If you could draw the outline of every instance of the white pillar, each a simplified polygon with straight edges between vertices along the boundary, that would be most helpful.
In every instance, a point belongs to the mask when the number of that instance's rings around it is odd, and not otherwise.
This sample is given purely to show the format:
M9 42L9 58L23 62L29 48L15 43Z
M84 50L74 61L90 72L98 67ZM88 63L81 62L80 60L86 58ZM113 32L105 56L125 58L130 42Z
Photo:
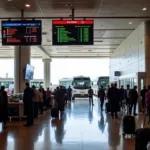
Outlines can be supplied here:
M14 89L15 93L23 93L25 87L25 83L29 81L25 80L25 69L27 64L30 64L30 46L15 46L14 51Z
M44 89L48 89L46 88L50 87L51 80L50 76L51 78L50 72L51 74L51 66L50 65L51 59L43 59L44 67Z

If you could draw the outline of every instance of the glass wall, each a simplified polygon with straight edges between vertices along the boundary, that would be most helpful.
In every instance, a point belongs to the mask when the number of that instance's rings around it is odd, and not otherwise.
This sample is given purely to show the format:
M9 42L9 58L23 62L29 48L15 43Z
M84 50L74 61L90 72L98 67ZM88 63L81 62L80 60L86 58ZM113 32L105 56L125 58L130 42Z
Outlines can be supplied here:
M128 79L124 79L120 80L120 84L121 82L120 87L123 85L124 87L125 89L127 85L130 85L131 90L136 84L137 86L137 79L135 78L126 78Z

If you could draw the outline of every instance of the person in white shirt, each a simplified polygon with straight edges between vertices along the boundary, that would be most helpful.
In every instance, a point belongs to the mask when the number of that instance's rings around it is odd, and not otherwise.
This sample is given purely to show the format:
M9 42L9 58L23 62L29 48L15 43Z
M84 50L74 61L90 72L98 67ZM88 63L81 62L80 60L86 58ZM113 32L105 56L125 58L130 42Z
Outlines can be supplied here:
M130 89L130 85L127 85L127 89L125 91L125 96L127 108L129 108L130 104L130 99L129 95L131 90Z

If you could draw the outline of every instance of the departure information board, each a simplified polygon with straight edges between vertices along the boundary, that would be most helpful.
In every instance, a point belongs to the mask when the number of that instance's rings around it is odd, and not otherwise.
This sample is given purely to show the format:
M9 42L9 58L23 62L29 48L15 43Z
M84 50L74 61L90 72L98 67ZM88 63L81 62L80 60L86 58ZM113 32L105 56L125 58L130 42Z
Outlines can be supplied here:
M41 45L42 38L41 31L41 21L39 20L20 20L16 21L3 21L1 22L2 28L1 35L2 33L2 45Z
M52 24L53 24L52 34L53 44L54 45L93 45L93 20L53 20Z

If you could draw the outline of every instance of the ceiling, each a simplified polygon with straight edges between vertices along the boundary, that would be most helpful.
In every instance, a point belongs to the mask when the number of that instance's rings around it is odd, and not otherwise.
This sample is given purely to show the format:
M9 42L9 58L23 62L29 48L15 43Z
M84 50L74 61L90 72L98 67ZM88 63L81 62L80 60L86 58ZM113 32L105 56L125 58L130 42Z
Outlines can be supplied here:
M51 34L52 26L52 19L42 19L42 46L32 46L31 55L34 58L65 58L69 57L73 58L86 57L92 58L99 57L109 57L110 55L131 33L135 29L144 21L150 19L150 5L149 0L89 0L0 0L0 18L7 17L5 18L14 17L20 17L21 13L20 12L21 9L24 9L24 16L27 17L69 17L71 14L71 9L74 8L75 10L75 17L102 17L100 18L94 19L94 46L52 46L52 32ZM13 57L14 50L14 46L0 46L0 58L9 58ZM25 4L29 4L32 6L29 8L25 8ZM145 7L148 9L145 11L141 10ZM133 24L129 24L130 21ZM136 19L135 17L140 17Z

